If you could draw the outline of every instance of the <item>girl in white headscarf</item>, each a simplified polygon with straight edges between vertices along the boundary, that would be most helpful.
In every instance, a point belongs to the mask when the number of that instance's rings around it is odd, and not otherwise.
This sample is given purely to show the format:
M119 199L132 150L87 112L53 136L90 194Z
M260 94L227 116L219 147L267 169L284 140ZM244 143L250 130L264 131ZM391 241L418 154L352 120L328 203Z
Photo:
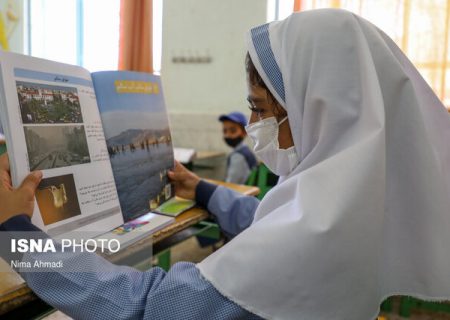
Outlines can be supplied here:
M196 199L213 213L224 230L235 238L200 264L176 263L168 273L156 268L143 272L112 265L92 253L65 259L92 268L98 272L65 273L55 272L22 274L31 288L43 299L77 319L137 319L250 319L262 317L267 319L348 320L374 319L378 313L380 302L390 295L403 294L430 300L450 299L450 169L450 118L444 107L409 61L386 35L370 23L349 12L328 9L293 14L284 21L271 23L252 29L248 37L249 100L253 112L247 131L255 141L255 153L282 179L259 203L255 198L240 196L225 188L209 185L179 165L169 174L176 183L178 196ZM5 203L13 191L7 178L8 162L0 156L0 203ZM1 225L0 229L9 231L34 230L27 216L16 216ZM7 219L10 211L0 207L0 223Z
M450 299L450 143L450 115L414 67L389 37L366 20L346 11L328 9L293 14L284 21L271 23L252 29L248 37L248 48L251 59L269 92L286 113L293 140L292 146L278 147L274 134L282 130L282 117L261 115L262 121L254 114L247 132L256 140L256 152L268 166L283 176L279 184L268 193L257 208L252 225L223 248L198 265L202 275L224 295L244 308L265 318L278 319L342 319L349 320L374 319L378 313L380 302L388 296L400 294L414 296L428 300ZM271 98L253 106L267 112ZM258 85L250 80L250 94Z

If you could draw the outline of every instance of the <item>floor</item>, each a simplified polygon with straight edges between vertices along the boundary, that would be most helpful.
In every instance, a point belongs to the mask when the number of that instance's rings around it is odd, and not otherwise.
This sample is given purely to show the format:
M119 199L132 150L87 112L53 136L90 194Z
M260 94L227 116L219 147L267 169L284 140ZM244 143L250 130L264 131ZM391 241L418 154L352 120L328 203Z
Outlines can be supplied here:
M195 237L188 240L172 248L171 253L172 259L172 263L175 263L179 261L184 261L199 262L213 252L213 248L211 246L206 248L200 248ZM399 300L398 298L394 298L393 308L393 312L388 314L384 313L380 314L379 320L446 320L450 320L450 313L446 314L433 312L425 312L418 310L413 310L411 317L407 318L398 316ZM72 319L60 312L56 312L44 318L46 320L67 320Z

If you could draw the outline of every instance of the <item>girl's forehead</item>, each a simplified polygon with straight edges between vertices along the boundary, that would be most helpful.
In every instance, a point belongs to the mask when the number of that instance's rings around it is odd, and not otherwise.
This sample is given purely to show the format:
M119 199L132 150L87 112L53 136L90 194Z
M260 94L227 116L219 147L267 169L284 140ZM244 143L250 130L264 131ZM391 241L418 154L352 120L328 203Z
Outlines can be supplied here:
M257 85L252 84L248 86L248 98L250 99L263 96L266 96L267 91L266 90L264 87Z

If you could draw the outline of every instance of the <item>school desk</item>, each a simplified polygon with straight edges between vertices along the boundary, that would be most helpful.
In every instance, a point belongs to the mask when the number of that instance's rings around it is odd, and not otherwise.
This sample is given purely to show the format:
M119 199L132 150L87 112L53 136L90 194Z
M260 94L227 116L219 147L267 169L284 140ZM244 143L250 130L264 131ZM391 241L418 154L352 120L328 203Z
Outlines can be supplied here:
M152 253L155 254L167 252L171 246L184 240L188 237L196 235L200 232L208 232L208 224L201 224L208 216L208 212L201 208L195 207L177 216L174 223L155 233L131 245L124 250L112 255L104 255L105 258L114 263L138 266L138 269L142 269L149 268L151 264L145 265ZM39 299L27 286L23 279L15 272L11 270L10 272L0 272L0 318L8 312L21 312L17 308L25 309L25 306L31 304L37 304L36 308L42 308L43 303L38 300ZM243 194L255 196L259 194L259 188L251 186L240 185L213 180L207 180L213 183L223 185ZM1 258L0 263L6 264ZM167 259L167 254L162 256Z
M214 174L218 166L224 165L225 161L224 161L226 154L225 152L217 151L197 151L194 149L174 148L175 155L175 159L184 165L188 169L197 173L202 176L217 177L221 177L225 175L221 171L220 173Z

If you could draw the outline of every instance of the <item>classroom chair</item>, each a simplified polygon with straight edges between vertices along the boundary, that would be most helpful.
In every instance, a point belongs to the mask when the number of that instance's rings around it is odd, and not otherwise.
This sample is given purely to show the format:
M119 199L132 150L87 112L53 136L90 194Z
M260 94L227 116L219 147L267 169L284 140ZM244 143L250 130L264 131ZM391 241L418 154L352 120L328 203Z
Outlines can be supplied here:
M257 176L257 167L252 169L248 178L245 184L245 185L252 186L256 186Z
M158 266L167 271L170 269L171 263L171 248L172 246L193 236L199 237L199 236L207 240L211 240L214 244L223 237L219 227L216 223L209 221L202 221L189 228L189 232L186 232L186 236L179 239L161 251L156 254L156 262L155 266Z
M400 304L399 315L406 318L410 317L412 309L418 309L428 311L437 312L450 313L450 302L435 302L423 301L419 299L411 297L403 296L405 297L401 297Z
M393 308L393 299L394 298L390 297L386 299L381 303L380 310L384 312L392 312Z
M257 186L260 190L260 194L256 197L261 200L268 191L276 184L278 180L278 176L272 173L263 163L259 163L256 169L253 169L248 179L247 180L246 185Z
M0 144L0 155L1 155L6 152L6 144L2 144L4 143Z

